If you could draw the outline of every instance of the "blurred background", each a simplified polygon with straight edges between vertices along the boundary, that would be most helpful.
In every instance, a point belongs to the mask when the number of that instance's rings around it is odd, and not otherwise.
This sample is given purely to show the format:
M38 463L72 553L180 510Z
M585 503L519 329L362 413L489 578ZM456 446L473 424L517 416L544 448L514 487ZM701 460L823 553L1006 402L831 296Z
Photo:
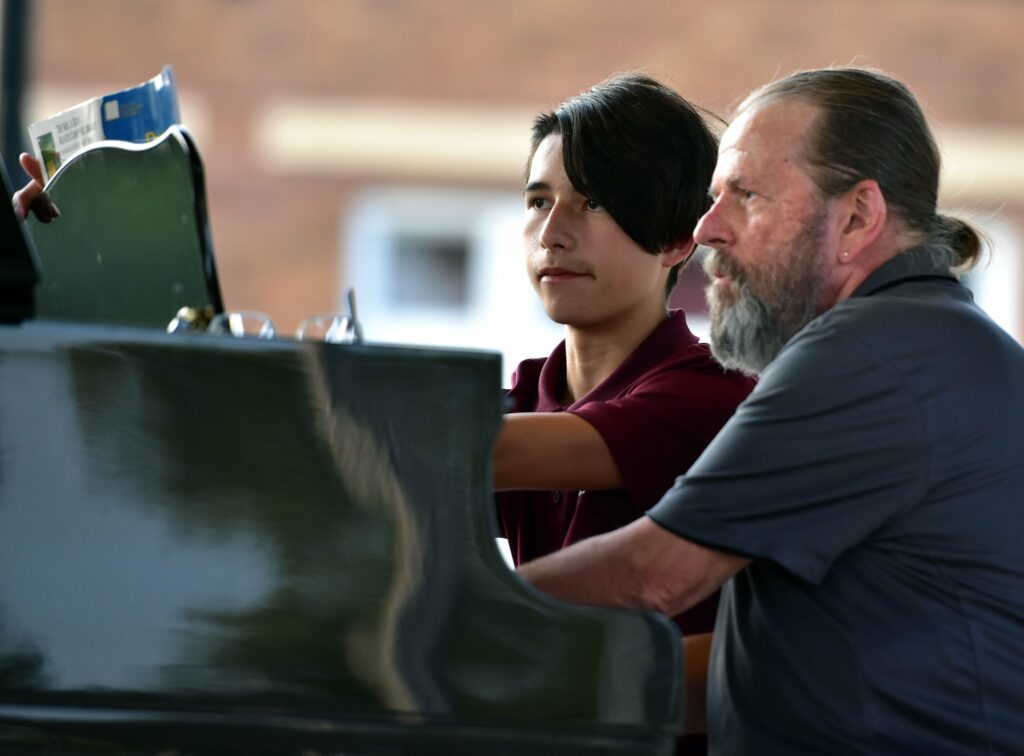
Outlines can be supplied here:
M206 168L214 248L226 307L265 311L286 334L309 314L343 310L345 288L355 286L367 340L488 348L504 353L506 374L522 357L546 355L560 337L560 328L548 323L524 275L520 241L523 171L532 116L616 72L641 68L724 117L749 89L799 68L846 64L881 68L906 81L921 99L944 153L943 209L974 219L994 241L994 255L968 279L982 305L1017 339L1024 339L1024 145L1024 3L1013 0L801 0L694 2L687 0L522 0L512 3L489 0L33 0L25 3L23 123L39 120L86 98L141 83L170 62L177 74L184 121L196 137ZM686 308L697 331L703 326L703 274L695 266L683 278L673 302ZM8 170L18 185L24 174L9 162Z

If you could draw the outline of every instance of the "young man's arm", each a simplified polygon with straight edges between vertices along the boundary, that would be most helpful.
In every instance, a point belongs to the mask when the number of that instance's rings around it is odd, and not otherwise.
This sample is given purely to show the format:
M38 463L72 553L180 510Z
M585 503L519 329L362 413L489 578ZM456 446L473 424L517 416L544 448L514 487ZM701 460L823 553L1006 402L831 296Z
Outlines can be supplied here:
M533 490L603 490L623 487L624 483L620 472L603 438L593 426L579 416L566 412L553 413L515 413L506 415L494 447L494 482L496 490L526 489Z
M520 566L518 574L542 591L567 602L597 606L649 609L673 616L694 605L713 592L750 562L748 558L704 547L664 529L648 517L643 517L621 529L582 541L567 548Z

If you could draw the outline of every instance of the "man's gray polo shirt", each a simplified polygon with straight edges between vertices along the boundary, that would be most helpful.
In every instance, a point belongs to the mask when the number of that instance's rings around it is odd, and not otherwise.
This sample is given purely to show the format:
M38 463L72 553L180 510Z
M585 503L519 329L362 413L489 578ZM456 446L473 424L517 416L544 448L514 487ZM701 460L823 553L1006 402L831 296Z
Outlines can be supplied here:
M757 388L691 469L648 514L661 525L695 542L755 559L724 586L709 680L709 732L713 752L724 754L868 754L1024 753L1024 350L973 304L970 293L933 262L928 249L902 254L879 269L849 298L815 320L794 337L764 374Z

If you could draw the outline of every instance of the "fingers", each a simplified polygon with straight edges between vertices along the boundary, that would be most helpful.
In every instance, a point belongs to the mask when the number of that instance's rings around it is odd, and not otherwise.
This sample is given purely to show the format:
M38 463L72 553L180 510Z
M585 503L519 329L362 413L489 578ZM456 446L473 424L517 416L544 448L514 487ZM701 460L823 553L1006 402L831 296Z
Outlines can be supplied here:
M52 202L48 194L41 192L31 200L31 210L38 220L44 223L48 223L56 218L60 217L60 212L56 205Z
M13 206L17 215L22 219L25 219L30 209L32 200L35 196L35 186L34 182L27 185L14 193L12 200Z
M15 210L22 219L26 218L30 210L40 222L47 223L60 216L60 211L43 190L43 183L41 167L38 161L32 156L23 152L19 157L19 161L24 170L31 176L32 180L14 194L12 199Z
M41 166L38 160L33 156L28 153L21 153L19 157L19 162L23 169L28 173L32 180L38 183L42 187L45 183L43 179Z
M12 199L13 207L20 218L26 219L30 210L40 222L47 223L61 215L59 210L37 183L33 181L15 193Z

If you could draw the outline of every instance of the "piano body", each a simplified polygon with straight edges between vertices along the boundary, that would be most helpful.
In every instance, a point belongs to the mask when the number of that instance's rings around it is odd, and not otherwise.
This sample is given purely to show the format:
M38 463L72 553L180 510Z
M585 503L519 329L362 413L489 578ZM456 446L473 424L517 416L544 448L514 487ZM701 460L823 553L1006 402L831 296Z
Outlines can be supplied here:
M497 548L489 455L501 413L499 355L481 352L239 339L208 334L33 318L34 298L59 260L60 245L49 247L36 289L38 261L7 204L0 255L0 556L0 753L301 754L670 754L682 717L679 638L674 625L657 614L569 606L539 593L507 568ZM98 168L65 175L92 175L124 162L119 154L96 156ZM74 198L59 197L65 222ZM137 170L125 190L138 195ZM107 239L103 228L80 238ZM220 302L214 278L209 301Z

